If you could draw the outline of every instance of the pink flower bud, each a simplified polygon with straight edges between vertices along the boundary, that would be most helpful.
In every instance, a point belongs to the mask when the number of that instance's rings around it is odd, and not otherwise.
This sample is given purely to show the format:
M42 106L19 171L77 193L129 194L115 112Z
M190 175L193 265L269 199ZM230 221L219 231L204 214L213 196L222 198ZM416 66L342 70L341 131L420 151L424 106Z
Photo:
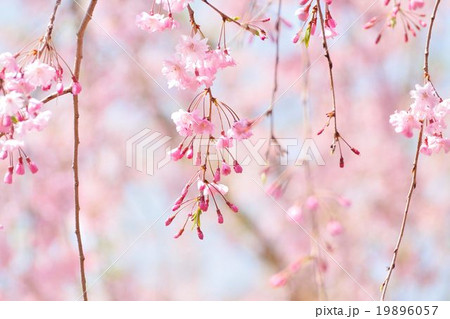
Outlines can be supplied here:
M197 231L198 237L200 240L203 240L204 236L203 232L201 231L200 227L197 227Z
M235 213L238 213L239 211L238 207L235 205L229 202L227 202L227 204L231 210Z
M180 144L180 146L170 151L170 155L172 160L175 161L176 161L180 160L183 156L182 152L181 151Z
M235 159L233 166L235 172L239 174L243 172L243 169L242 168L236 160Z
M63 94L64 90L64 86L62 82L58 82L56 86L56 90L58 95L59 95Z
M72 85L72 93L73 95L77 95L81 93L82 89L82 87L80 83L75 79L74 78Z
M219 224L223 224L224 221L223 216L221 213L222 212L218 209L217 209L216 213L217 211L218 222Z
M168 218L165 223L165 226L169 226L172 222L174 220L175 216L172 216Z
M231 168L224 160L222 163L221 169L221 173L225 176L229 175L231 172Z
M213 182L216 183L220 182L220 170L218 167L215 172Z
M287 282L287 278L285 274L283 273L279 273L274 275L270 278L270 282L271 286L276 287L276 288L284 286Z
M306 201L305 204L306 207L311 211L316 211L319 207L319 202L315 196L309 196Z
M30 170L32 174L34 174L38 172L38 170L39 170L37 165L32 161L30 160L32 159L28 158L26 160L28 164Z
M336 236L340 235L343 231L343 228L340 222L339 222L335 220L331 220L327 225L327 229L328 233L332 236Z
M19 175L24 175L25 173L25 169L23 163L23 158L21 157L20 156L17 165L16 163L15 172Z
M193 148L191 145L186 154L187 159L192 159L193 157L193 152L194 154L193 149Z
M184 232L184 228L180 229L180 231L173 237L176 239L180 237L183 233Z
M177 203L172 207L172 211L176 212L174 211L176 211L180 208L181 204L177 204Z
M343 197L339 197L338 196L337 201L341 206L346 207L350 207L352 203L351 200L348 199Z
M11 165L11 168L10 166L5 174L4 179L4 183L7 184L12 184L13 178L13 171L14 169Z
M199 205L198 205L201 210L205 212L208 210L209 205L209 201L207 200L205 200L204 196L202 196L199 202Z

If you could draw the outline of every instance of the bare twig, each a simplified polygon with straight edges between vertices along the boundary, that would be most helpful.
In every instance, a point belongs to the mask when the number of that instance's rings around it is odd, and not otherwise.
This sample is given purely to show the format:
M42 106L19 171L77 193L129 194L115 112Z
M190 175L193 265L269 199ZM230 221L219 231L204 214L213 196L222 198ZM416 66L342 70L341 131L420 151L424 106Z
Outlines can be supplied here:
M66 88L60 93L56 92L49 95L43 99L42 98L41 103L45 104L59 97L67 94L72 93L72 86Z
M61 3L61 0L56 0L56 1L52 14L50 18L49 24L48 24L46 33L42 39L40 49L39 47L38 53L38 57L40 57L48 43L51 38L52 32L54 27L54 23L56 16L57 11Z
M74 139L73 162L74 188L75 210L75 232L77 239L79 255L81 280L83 294L83 298L86 302L88 299L86 281L85 268L84 263L85 259L80 228L80 210L79 187L79 170L78 166L79 150L80 139L79 138L79 99L78 95L73 95L74 123ZM92 17L93 12L97 3L97 0L91 0L77 33L77 43L74 70L74 75L76 79L79 79L83 54L83 47L85 31Z
M332 96L332 111L326 115L333 119L334 135L333 150L337 143L340 156L340 166L343 167L344 163L341 146L340 139L341 137L337 125L337 108L335 88L333 72L333 65L329 50L329 49L325 32L325 24L324 17L321 6L320 1L321 0L317 0L317 4L318 12L322 33L324 54L328 62L329 75L330 81L330 85Z
M247 23L241 23L234 18L232 18L223 12L213 5L207 0L201 0L212 9L219 14L224 22L231 22L235 24L241 28L247 31L248 31L254 35L260 35L261 32L265 37L265 31L258 27L252 26L251 26Z
M424 123L422 123L419 134L416 151L415 157L412 170L412 176L409 191L407 196L406 203L401 226L400 231L395 248L393 253L393 257L390 265L388 269L388 273L384 281L381 286L381 296L380 300L384 301L388 287L394 268L395 268L399 250L401 245L404 234L412 196L417 184L416 181L418 166L418 161L420 153L420 149L422 142L423 133L424 129ZM440 0L436 0L436 1L431 19L428 33L426 42L424 62L424 78L425 82L430 82L429 67L429 50L431 39L433 26L434 24L436 13L440 4Z

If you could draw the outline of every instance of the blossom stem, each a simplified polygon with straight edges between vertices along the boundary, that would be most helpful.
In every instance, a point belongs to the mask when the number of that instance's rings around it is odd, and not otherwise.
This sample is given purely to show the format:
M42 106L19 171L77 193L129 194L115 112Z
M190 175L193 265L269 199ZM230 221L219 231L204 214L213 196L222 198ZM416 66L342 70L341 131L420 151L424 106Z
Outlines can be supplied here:
M212 9L218 13L222 18L224 22L231 22L235 24L241 28L245 30L251 32L249 33L255 34L255 29L251 28L248 24L244 23L241 23L234 18L232 18L226 14L210 3L209 2L208 0L201 0Z
M333 145L337 144L340 156L342 162L342 152L340 140L340 134L338 130L337 113L337 105L336 100L335 85L333 71L333 63L330 54L326 36L325 31L325 23L323 14L320 2L320 0L317 0L317 4L318 12L322 33L323 42L322 43L326 59L327 59L329 72L330 84L331 91L332 95L332 110L328 116L333 118L334 132L334 141Z
M46 33L42 39L42 43L40 48L39 48L37 56L40 57L45 49L49 40L51 39L51 36L53 29L57 11L61 3L61 0L56 0L56 2L48 25Z
M416 181L417 177L418 163L422 142L424 127L424 123L422 122L419 134L415 156L413 164L411 183L407 197L400 231L394 251L391 263L388 269L388 273L384 281L381 286L381 296L380 300L384 302L388 287L394 268L395 268L399 250L401 245L405 230L408 215L413 193L417 185ZM432 31L436 14L441 0L436 0L432 16L431 17L426 43L424 59L424 77L425 83L430 82L429 67L429 50L431 41Z
M80 142L79 133L79 119L80 115L79 110L79 96L74 94L73 96L74 124L74 137L73 160L72 169L73 167L74 185L75 217L75 232L77 240L79 256L81 283L84 301L88 301L86 282L85 267L84 263L85 259L80 228L80 209L79 186L79 146ZM74 72L75 79L79 79L83 54L84 35L88 25L92 17L93 12L97 3L97 0L91 0L77 33L77 41L75 61Z

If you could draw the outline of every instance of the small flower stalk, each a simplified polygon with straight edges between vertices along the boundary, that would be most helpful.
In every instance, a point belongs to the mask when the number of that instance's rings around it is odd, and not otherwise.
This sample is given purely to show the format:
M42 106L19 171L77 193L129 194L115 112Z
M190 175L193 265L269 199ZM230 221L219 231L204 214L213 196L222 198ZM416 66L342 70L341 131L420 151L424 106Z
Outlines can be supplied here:
M376 25L383 24L376 38L375 43L379 43L385 30L388 29L394 29L399 23L403 28L403 38L405 43L409 41L411 36L416 37L418 31L427 26L426 22L423 21L425 14L416 12L418 10L424 8L424 0L393 1L385 0L384 5L391 8L385 17L381 16L374 16L364 25L364 29L373 29Z

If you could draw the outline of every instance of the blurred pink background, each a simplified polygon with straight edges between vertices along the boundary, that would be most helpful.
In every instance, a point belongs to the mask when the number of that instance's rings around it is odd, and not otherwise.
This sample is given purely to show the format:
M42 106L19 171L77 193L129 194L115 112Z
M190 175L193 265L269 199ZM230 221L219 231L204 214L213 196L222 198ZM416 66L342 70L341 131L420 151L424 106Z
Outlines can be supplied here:
M296 260L309 254L310 239L301 228L287 219L285 210L306 196L305 167L291 165L292 178L285 193L275 201L266 195L260 181L261 167L253 163L243 168L245 173L227 178L231 198L241 209L239 215L224 211L224 225L218 225L213 211L203 219L204 241L199 240L194 232L187 231L179 240L172 239L178 227L165 227L166 213L194 171L189 161L170 163L151 176L126 166L126 140L146 128L171 136L172 147L180 140L170 119L170 113L187 106L193 97L192 93L169 90L161 71L162 61L171 55L181 33L190 33L186 12L176 17L183 27L169 32L149 34L137 29L134 22L136 14L149 9L150 1L110 1L100 1L87 32L82 72L80 173L81 177L81 214L90 300L315 300L317 296L312 266L306 263L289 280L285 287L275 288L270 285L270 278ZM362 153L359 158L346 149L346 168L340 170L337 155L329 155L332 130L314 138L325 161L325 166L311 165L313 184L320 193L348 198L353 204L347 208L319 196L320 207L317 212L325 241L331 246L330 253L340 266L325 254L324 280L328 298L332 300L377 300L399 230L416 142L395 133L388 120L390 114L409 105L409 90L421 82L425 31L405 45L400 29L386 31L380 43L375 46L376 30L363 31L363 26L372 16L385 10L380 1L360 17L370 5L369 1L346 0L332 5L340 36L331 41L331 53L334 63L341 132ZM54 113L49 125L42 133L29 135L26 148L40 167L39 174L16 179L14 185L1 185L0 234L0 300L79 300L80 294L77 251L74 230L71 160L72 156L72 102L70 96L65 96L45 106ZM450 162L444 153L420 159L417 190L414 196L405 238L388 295L395 300L447 300L450 296L450 231ZM214 89L217 96L247 118L255 118L269 106L272 88L275 44L270 40L253 39L233 27L229 27L230 48L237 65L220 73ZM5 0L0 15L0 52L14 52L44 34L54 1ZM327 64L322 55L321 38L313 37L309 53L313 65L310 71L309 103L312 129L315 133L323 126L330 104ZM291 29L283 25L281 35L280 94L288 89L305 70L305 54L300 44L294 45L292 39L300 24L294 14L298 1L284 1L282 16L294 25ZM438 89L445 98L450 95L449 25L446 21L450 8L443 5L438 13L431 49L431 73ZM302 105L302 77L280 99L275 108L275 131L279 138L305 138ZM73 1L63 1L55 23L54 42L61 55L72 65L76 30L83 12ZM193 4L198 22L212 41L217 41L221 19L200 3ZM232 16L244 16L252 1L217 1L211 1ZM344 229L340 236L328 236L325 227L330 215L340 221ZM268 120L254 129L253 143L268 136ZM265 14L273 19L264 26L272 33L277 5L272 4ZM294 147L289 155L290 161L298 150ZM432 8L428 6L424 10L428 17ZM156 156L165 157L163 148ZM8 163L0 163L2 172ZM79 1L85 8L88 1Z

